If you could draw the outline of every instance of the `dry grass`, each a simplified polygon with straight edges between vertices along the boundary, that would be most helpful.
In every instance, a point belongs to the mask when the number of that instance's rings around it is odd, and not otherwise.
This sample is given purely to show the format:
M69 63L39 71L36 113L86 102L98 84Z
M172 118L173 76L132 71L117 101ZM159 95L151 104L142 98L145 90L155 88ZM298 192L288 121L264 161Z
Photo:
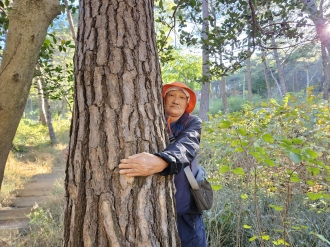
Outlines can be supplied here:
M53 159L52 155L40 153L39 156L36 152L33 156L30 153L28 158L24 157L24 155L19 158L15 157L16 154L10 153L8 160L7 160L3 183L2 186L0 196L0 207L5 207L10 204L11 200L15 195L15 191L23 188L30 178L36 174L41 174L48 173L51 171ZM28 161L32 156L35 162Z
M0 207L5 207L9 205L17 190L22 189L33 175L40 174L50 173L53 167L63 162L62 159L61 152L66 146L69 139L68 131L69 127L69 120L55 121L53 124L60 144L53 146L50 145L48 136L47 127L35 122L22 118L14 140L14 148L10 153L6 165L2 187L0 193Z

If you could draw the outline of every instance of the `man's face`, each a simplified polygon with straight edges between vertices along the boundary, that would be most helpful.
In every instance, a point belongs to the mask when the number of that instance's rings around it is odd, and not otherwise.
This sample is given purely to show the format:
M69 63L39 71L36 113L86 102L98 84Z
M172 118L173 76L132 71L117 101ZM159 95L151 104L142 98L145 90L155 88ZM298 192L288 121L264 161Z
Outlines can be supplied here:
M165 96L165 110L166 114L174 118L181 117L184 113L188 104L188 99L186 95L183 91L179 90L169 91Z

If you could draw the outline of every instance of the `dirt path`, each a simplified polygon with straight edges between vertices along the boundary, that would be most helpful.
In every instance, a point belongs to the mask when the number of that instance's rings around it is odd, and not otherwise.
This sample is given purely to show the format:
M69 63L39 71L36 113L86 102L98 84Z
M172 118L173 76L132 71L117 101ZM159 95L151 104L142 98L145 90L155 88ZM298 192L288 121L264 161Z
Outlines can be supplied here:
M23 231L28 227L29 218L27 216L31 211L31 210L36 204L39 206L43 204L51 196L51 192L54 187L55 181L63 182L65 168L63 164L59 164L53 167L52 172L47 174L38 174L32 177L29 183L26 184L24 189L18 190L17 194L12 203L10 207L0 208L0 241L0 246L4 246L1 242L4 243L6 239L10 238L11 236Z

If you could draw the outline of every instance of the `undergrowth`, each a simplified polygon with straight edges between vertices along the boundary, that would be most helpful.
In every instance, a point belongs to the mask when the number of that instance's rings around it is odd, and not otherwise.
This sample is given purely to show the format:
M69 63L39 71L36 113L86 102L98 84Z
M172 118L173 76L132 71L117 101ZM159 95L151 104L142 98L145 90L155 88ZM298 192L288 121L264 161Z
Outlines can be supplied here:
M330 195L329 191L330 173L330 104L308 92L308 96L303 99L294 97L288 94L281 103L274 100L263 103L261 107L254 107L248 104L244 106L242 111L224 115L218 114L204 125L202 139L200 160L208 168L210 180L216 192L217 199L214 208L205 214L205 219L210 247L226 246L260 246L264 247L283 246L308 247L312 246L319 247L330 246Z

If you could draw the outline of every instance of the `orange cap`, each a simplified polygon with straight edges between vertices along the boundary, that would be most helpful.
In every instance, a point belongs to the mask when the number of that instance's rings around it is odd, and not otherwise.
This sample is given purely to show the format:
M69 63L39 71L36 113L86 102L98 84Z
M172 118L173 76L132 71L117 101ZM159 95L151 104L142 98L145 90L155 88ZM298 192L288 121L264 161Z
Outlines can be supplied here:
M189 88L189 87L184 84L180 82L174 82L172 83L163 85L162 92L162 96L163 100L165 98L165 94L167 90L171 87L179 87L186 90L189 93L190 97L187 108L186 108L185 112L189 114L190 113L194 110L196 103L196 96L194 91Z

